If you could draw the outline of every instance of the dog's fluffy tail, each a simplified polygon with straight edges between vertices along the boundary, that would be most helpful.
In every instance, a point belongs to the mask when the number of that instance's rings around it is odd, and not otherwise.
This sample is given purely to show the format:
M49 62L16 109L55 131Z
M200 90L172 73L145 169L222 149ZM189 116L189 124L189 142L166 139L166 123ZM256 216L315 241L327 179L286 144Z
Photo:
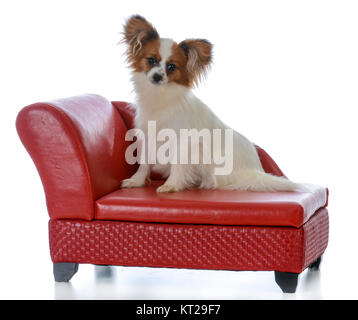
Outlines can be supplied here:
M274 175L259 171L248 171L246 172L241 172L233 176L234 179L230 179L230 183L219 186L220 189L239 190L264 191L309 191L308 185L293 182L284 177L274 176Z

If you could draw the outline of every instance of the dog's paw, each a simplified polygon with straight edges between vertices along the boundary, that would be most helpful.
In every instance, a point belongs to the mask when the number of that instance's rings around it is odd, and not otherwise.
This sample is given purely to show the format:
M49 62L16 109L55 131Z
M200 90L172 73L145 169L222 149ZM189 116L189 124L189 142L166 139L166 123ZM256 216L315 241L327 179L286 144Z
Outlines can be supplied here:
M179 189L172 185L166 184L164 184L160 186L156 189L157 192L164 193L176 192L180 190Z
M140 183L137 181L131 178L127 179L126 179L121 182L121 188L133 188L140 187L144 186L144 183Z

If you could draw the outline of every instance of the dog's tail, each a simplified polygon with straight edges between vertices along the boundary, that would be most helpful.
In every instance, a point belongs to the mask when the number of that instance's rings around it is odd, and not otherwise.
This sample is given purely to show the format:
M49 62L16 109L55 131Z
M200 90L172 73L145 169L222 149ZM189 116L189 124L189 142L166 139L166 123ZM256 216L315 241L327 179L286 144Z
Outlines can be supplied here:
M284 177L275 176L271 174L254 170L256 171L247 171L238 173L233 175L233 179L227 184L222 185L218 184L220 189L238 190L265 191L309 191L309 188L307 184L296 183L291 181Z

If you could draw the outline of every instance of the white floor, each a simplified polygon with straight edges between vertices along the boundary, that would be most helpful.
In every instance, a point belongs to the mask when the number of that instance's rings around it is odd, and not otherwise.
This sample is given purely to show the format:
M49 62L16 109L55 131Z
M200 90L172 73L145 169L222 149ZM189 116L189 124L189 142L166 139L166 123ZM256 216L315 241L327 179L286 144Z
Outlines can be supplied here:
M1 281L0 299L118 299L122 300L141 299L175 299L179 300L212 299L326 299L354 299L358 297L350 280L350 273L345 273L343 268L341 276L333 275L328 266L329 260L328 253L320 271L315 272L308 270L304 271L299 278L299 283L296 294L283 294L275 283L273 272L242 272L187 270L127 267L109 267L86 265L80 265L79 271L69 283L57 283L53 281L51 261L24 261L14 265L10 263L4 267L7 272Z

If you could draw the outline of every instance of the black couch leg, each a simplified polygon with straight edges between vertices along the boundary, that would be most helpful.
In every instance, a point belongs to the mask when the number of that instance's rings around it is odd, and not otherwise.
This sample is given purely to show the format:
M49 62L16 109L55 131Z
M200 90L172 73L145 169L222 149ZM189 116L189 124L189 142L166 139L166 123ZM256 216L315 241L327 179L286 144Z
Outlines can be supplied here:
M295 293L297 287L298 277L299 274L297 273L283 272L275 271L275 279L276 283L280 286L281 290L285 293Z
M53 265L53 269L54 277L56 282L68 282L78 270L78 264L76 263L54 263Z
M322 256L319 256L314 262L309 265L309 269L315 270L319 270L320 265L322 260Z

